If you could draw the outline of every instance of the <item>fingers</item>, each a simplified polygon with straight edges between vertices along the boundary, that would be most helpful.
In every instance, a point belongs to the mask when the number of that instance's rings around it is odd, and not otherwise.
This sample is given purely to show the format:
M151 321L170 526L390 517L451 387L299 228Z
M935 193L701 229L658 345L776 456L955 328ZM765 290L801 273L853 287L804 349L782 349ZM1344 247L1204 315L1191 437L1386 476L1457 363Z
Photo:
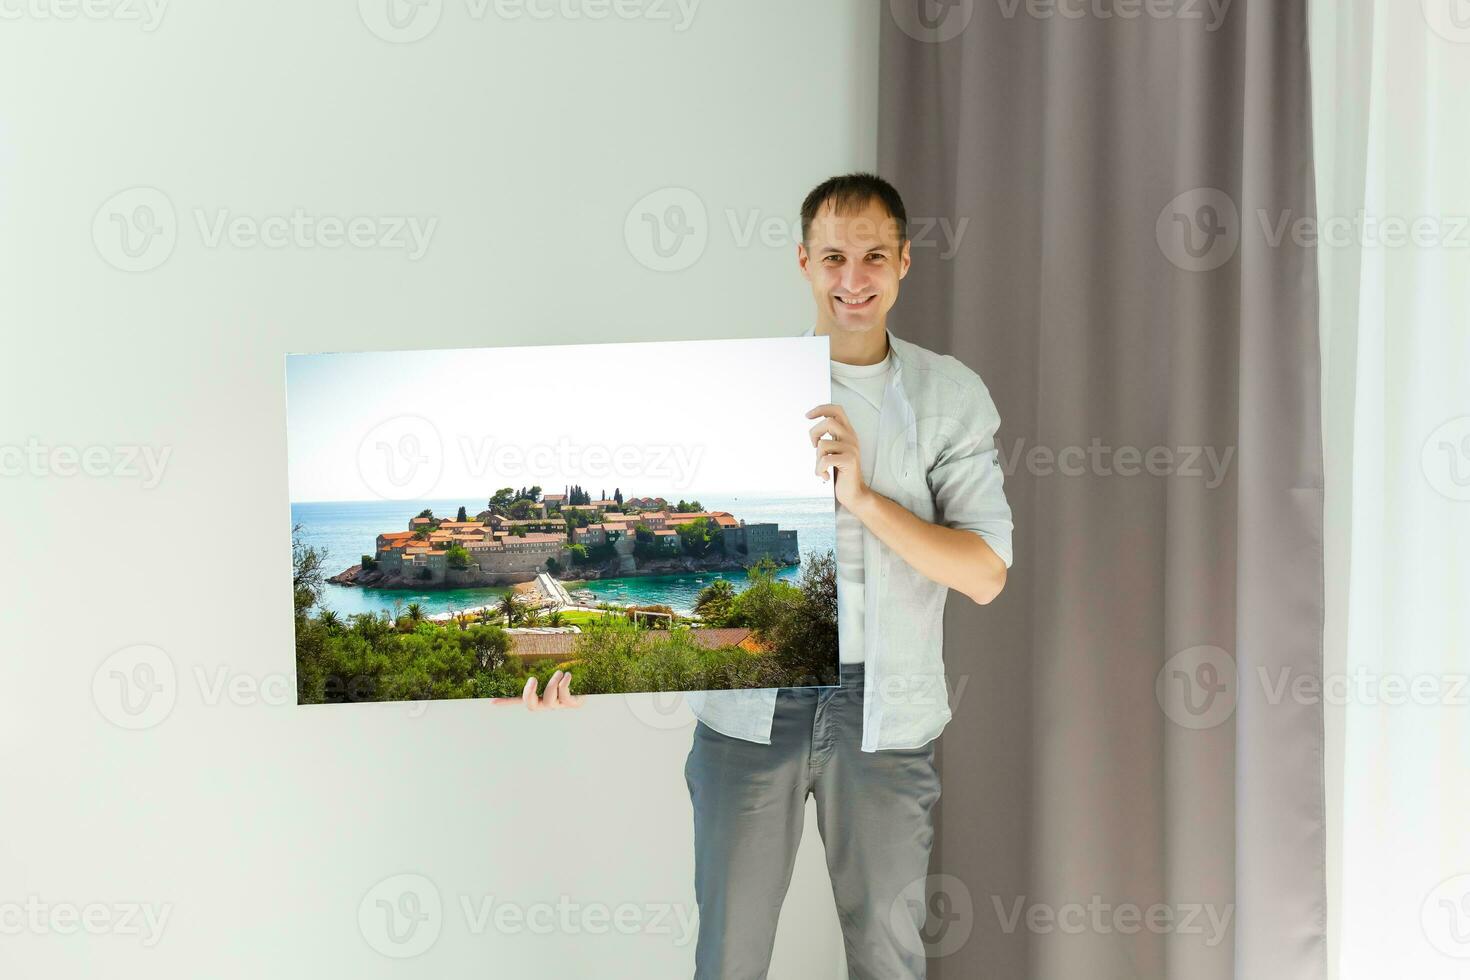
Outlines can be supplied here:
M848 421L844 408L836 403L830 403L817 406L808 412L804 417L811 418L816 418L820 416L830 417L840 419L845 425Z
M564 674L558 687L558 705L563 708L580 708L583 702L582 697L571 695L571 675L569 672Z
M815 470L815 474L821 476L825 481L829 478L830 472L834 467L840 470L857 467L858 463L857 454L850 448L825 448L819 448Z
M544 692L538 697L537 693L538 681L534 676L528 678L520 700L530 712L582 707L583 699L570 693L571 673L557 669L549 679Z
M540 701L539 710L554 710L557 706L557 687L563 672L556 669L549 679Z
M856 435L845 415L827 417L809 429L809 438L812 445L816 445L823 435L829 435L841 441L856 441Z

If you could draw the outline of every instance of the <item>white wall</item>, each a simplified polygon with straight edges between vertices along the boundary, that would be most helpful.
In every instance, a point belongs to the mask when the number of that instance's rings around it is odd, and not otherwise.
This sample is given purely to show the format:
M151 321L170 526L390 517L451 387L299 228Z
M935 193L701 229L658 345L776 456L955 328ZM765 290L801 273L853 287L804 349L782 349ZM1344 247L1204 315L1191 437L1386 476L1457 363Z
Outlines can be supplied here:
M875 162L877 9L843 0L704 0L684 29L674 0L624 0L619 9L672 15L593 20L576 3L545 20L505 18L474 0L429 0L422 40L395 44L367 28L383 11L372 2L165 5L156 24L140 0L13 0L0 8L0 320L7 368L0 403L0 596L0 930L0 972L9 977L689 976L694 948L678 936L677 914L693 914L690 810L682 773L691 719L659 715L650 698L598 698L576 715L532 716L480 702L308 709L292 705L282 358L283 352L792 334L810 325L809 305L788 241L801 195L822 177ZM841 945L815 827L810 825L777 942L775 977L842 977ZM313 219L367 217L375 235L400 215L437 223L420 258L400 248L238 245L210 238L220 214L251 226L299 208ZM425 875L444 903L436 942L414 961L379 954L358 924L359 905L379 881L401 873ZM488 900L572 908L665 905L675 914L638 933L475 929L460 905ZM145 730L122 729L109 657L137 643L162 650L178 686L152 701L173 709ZM662 273L637 217L673 201L704 208L705 251L692 238ZM129 257L116 224L142 203L165 233ZM119 920L133 903L169 911L156 945ZM137 446L169 454L156 487L120 463ZM69 456L63 447L100 447L96 475L63 475ZM778 247L738 236L764 218L780 219ZM90 906L98 935L68 928L67 910ZM27 902L61 917L31 922Z

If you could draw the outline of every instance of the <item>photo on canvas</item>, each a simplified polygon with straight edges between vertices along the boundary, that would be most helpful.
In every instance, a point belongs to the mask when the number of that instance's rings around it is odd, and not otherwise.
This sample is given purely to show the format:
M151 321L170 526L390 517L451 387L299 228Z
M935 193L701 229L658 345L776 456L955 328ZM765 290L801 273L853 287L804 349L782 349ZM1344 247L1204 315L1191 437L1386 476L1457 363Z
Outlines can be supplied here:
M569 671L575 694L829 686L839 683L834 504L831 486L815 473L808 410L831 401L828 338L812 337L287 355L286 371L289 491L298 703L313 704L519 696L531 675L543 689L554 670Z

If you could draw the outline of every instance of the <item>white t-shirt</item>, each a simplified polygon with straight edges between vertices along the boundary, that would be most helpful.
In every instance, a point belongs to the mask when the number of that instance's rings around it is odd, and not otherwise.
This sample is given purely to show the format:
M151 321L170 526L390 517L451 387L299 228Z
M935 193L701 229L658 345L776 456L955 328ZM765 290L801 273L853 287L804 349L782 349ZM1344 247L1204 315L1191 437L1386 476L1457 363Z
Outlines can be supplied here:
M839 650L841 663L863 663L864 576L863 557L866 530L860 521L839 503L836 510L837 562L837 585L840 611L839 622ZM831 360L832 391L834 402L843 408L857 436L863 478L865 483L871 480L873 460L878 434L878 422L884 392L892 366L892 351L882 361L872 365L857 366Z

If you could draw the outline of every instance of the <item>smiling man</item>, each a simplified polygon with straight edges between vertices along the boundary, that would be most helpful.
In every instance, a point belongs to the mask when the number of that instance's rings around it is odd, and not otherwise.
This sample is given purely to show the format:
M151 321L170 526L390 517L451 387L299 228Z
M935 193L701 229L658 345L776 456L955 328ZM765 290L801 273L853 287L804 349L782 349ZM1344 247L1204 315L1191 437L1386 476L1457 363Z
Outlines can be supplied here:
M995 441L999 417L982 379L957 360L908 343L889 332L886 321L912 262L905 206L891 184L871 174L851 174L824 181L802 203L798 267L811 286L817 322L805 334L829 336L833 402L810 410L814 473L836 482L840 687L697 692L686 695L698 721L684 771L693 806L699 927L695 978L730 980L766 977L780 911L803 828L807 797L813 796L852 978L923 978L923 892L933 834L932 812L940 793L934 742L951 716L942 655L944 606L950 589L984 605L1001 593L1011 561L1012 515L1004 494ZM566 674L556 674L540 698L531 679L523 700L535 710L577 706Z
M841 687L707 692L687 695L699 722L685 768L694 812L699 933L695 975L701 979L766 977L778 919L804 823L807 796L814 797L851 977L892 979L924 976L922 880L927 874L939 782L933 743L950 717L942 654L943 610L949 589L984 605L1002 592L1011 560L1012 522L994 441L1000 418L980 377L956 360L893 337L886 324L912 260L904 203L892 185L871 174L855 174L828 179L803 203L798 265L811 287L817 320L809 334L829 336L834 403L811 410L815 472L835 481Z

